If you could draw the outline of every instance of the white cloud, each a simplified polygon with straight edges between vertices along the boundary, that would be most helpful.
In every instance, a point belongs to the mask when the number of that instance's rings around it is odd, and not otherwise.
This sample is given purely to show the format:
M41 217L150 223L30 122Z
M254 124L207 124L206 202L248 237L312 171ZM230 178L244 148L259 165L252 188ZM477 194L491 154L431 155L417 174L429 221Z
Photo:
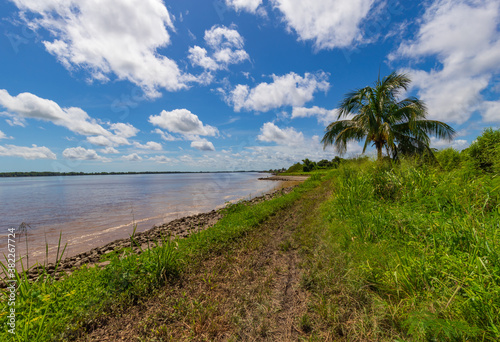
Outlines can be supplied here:
M314 93L318 91L327 91L329 87L327 79L328 75L323 72L315 74L305 73L303 77L292 72L283 76L272 75L273 83L268 83L264 82L251 89L246 85L237 85L226 98L229 103L233 105L235 111L239 111L242 109L260 111L264 112L276 108L283 106L303 106L306 102L311 101L314 97Z
M162 150L162 145L159 143L151 141L150 141L145 144L141 144L137 142L134 142L134 146L138 148L143 149L155 151L158 151Z
M205 139L199 139L191 142L191 147L194 148L195 148L201 151L215 151L215 147L214 147L213 143Z
M215 25L209 30L205 31L205 35L204 38L205 42L212 51L211 56L208 56L208 51L204 48L196 46L190 48L188 57L193 66L200 66L207 70L213 71L219 69L226 69L231 64L237 64L249 59L248 53L243 49L244 43L243 39L236 29Z
M217 128L207 125L203 125L202 121L197 116L186 109L177 109L170 111L163 110L158 116L149 116L149 122L155 125L174 133L178 133L188 138L198 135L205 136L214 136L218 134Z
M22 121L29 118L53 122L54 124L65 127L70 130L78 134L85 135L97 135L99 134L106 135L110 133L97 123L95 119L90 118L86 112L79 108L74 107L62 108L55 102L47 99L44 99L30 93L21 93L16 96L11 96L5 89L0 89L0 105L7 109L7 115Z
M132 153L132 154L124 156L122 156L122 159L128 161L140 161L144 158L140 157L137 153Z
M289 127L284 129L281 129L271 122L266 122L261 128L261 134L257 137L259 141L270 142L274 142L280 145L292 146L301 145L304 143L304 137L302 132L298 132L293 128Z
M150 157L148 160L154 161L158 163L171 163L175 160L172 160L172 159L162 155L156 155L158 156Z
M262 3L262 0L225 0L226 6L230 7L239 12L240 11L246 11L252 13L256 13L258 8Z
M126 138L118 136L112 135L105 136L101 135L97 136L91 136L86 138L87 141L92 144L100 146L115 146L130 145L130 142Z
M32 147L19 146L13 145L8 145L0 146L0 156L5 156L20 157L26 159L57 159L56 155L48 148L43 146L39 147L33 144Z
M157 128L151 132L154 133L160 134L161 138L166 141L173 141L180 140L180 139L173 136L172 135L165 132Z
M114 123L110 125L110 129L114 131L117 136L125 138L130 138L136 136L136 134L140 131L132 125L128 123Z
M98 155L96 151L92 149L86 149L80 146L78 147L65 149L62 154L64 158L75 160L94 160L99 161L108 162L111 160L109 159Z
M119 80L127 80L139 86L152 98L160 95L158 89L162 88L173 92L186 87L186 81L193 77L189 75L183 75L174 61L158 53L158 49L166 47L170 44L170 35L168 30L175 31L169 12L162 0L88 0L84 1L70 0L33 1L29 0L12 0L21 11L21 15L32 29L46 29L53 35L53 40L43 42L48 52L52 54L69 70L81 68L89 71L91 80L106 81L114 74Z
M13 139L13 137L8 137L4 132L0 131L0 139Z
M16 96L11 96L5 89L0 89L0 105L8 110L0 114L11 117L14 121L24 127L27 119L34 119L52 122L53 124L64 127L77 134L87 136L87 142L101 146L111 146L130 145L128 138L135 136L139 130L130 124L126 123L111 123L109 126L113 133L106 129L94 119L89 116L85 111L80 108L74 107L62 108L54 101L42 98L30 93L21 93Z
M451 141L439 139L432 137L431 138L430 146L433 148L442 149L446 148L451 147L457 150L462 150L468 147L469 145L470 144L466 141L468 140L460 139L456 139Z
M436 57L441 65L428 71L411 69L407 71L411 74L415 85L418 89L419 95L428 105L430 118L451 122L460 123L467 121L475 110L485 110L482 117L487 121L491 120L491 114L488 110L488 105L482 105L483 98L481 92L487 88L493 75L497 74L500 70L500 36L498 30L500 23L500 3L495 0L474 1L464 0L437 0L427 8L422 20L415 40L403 42L395 53L388 56L390 60L406 57L418 60L428 57Z
M291 115L292 119L295 118L312 117L316 117L318 121L326 126L333 122L337 120L338 114L338 110L336 109L329 110L324 108L321 108L317 106L314 106L310 108L300 107L294 107Z
M193 65L200 66L205 69L212 70L217 70L219 67L215 60L207 55L207 50L198 46L194 46L189 48L189 53L188 57L192 64Z
M484 101L481 109L484 121L489 122L500 122L500 101Z
M354 43L362 41L363 37L360 27L362 20L366 18L376 0L319 0L313 1L291 0L273 0L274 6L280 10L283 14L289 30L294 30L301 41L312 40L316 49L332 49L336 47L349 47Z
M107 154L116 154L120 152L116 149L112 147L109 146L105 148L98 150L102 153Z

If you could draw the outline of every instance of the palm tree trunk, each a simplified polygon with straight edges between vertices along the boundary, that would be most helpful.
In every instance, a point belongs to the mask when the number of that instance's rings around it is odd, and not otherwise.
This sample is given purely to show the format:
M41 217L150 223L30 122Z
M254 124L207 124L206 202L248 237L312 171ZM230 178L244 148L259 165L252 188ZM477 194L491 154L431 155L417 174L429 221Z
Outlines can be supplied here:
M376 142L375 145L376 145L377 153L377 160L380 161L381 161L383 157L382 155L382 151L383 145L380 143Z

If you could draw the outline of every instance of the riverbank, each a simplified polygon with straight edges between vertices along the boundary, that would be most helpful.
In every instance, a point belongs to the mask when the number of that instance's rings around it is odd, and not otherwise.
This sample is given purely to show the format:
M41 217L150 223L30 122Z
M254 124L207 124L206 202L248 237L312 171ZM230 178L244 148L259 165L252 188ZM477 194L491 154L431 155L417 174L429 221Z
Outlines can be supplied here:
M109 261L102 261L103 257L109 254L118 252L126 248L131 248L135 253L139 254L148 249L154 246L164 238L174 239L179 238L185 238L191 235L211 227L217 223L224 215L224 207L220 209L176 219L158 226L154 226L150 229L143 232L136 233L128 238L121 238L102 246L96 247L86 252L80 253L46 265L39 264L32 267L26 273L26 278L30 281L34 281L40 276L52 276L57 280L66 275L70 274L76 269L84 265L89 266L96 265L99 267L103 267L109 264ZM285 187L278 186L278 189L260 196L255 197L249 200L243 200L239 202L248 205L253 205L280 196L290 193L296 185ZM292 177L286 182L300 182L303 180ZM5 284L0 283L0 287L5 287Z
M265 221L293 207L303 195L317 186L319 181L308 180L288 193L278 192L267 200L254 199L250 202L242 202L229 205L222 209L220 219L209 229L202 230L189 234L184 238L163 238L152 243L155 247L138 251L134 250L134 239L129 239L127 247L100 256L99 263L106 261L104 267L94 267L86 264L79 267L73 267L71 274L55 279L56 275L40 277L34 281L28 281L26 274L16 274L17 293L16 302L16 323L19 328L17 332L19 341L71 340L94 329L110 317L155 295L159 289L176 284L189 269L214 254L223 254L231 249L239 239L243 238ZM6 298L7 290L2 290L2 314L7 313L9 307ZM6 331L0 331L0 339L10 338Z

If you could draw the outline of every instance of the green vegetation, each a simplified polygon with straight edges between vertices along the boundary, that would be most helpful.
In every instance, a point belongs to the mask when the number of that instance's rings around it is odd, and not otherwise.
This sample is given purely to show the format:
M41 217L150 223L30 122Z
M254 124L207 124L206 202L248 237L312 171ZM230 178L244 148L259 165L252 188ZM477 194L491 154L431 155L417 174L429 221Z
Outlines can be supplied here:
M138 255L129 248L105 257L111 262L104 267L83 267L58 281L46 276L31 283L16 274L19 285L16 312L16 341L67 340L105 324L107 319L137 321L126 317L127 309L151 299L155 304L134 330L137 340L202 340L233 339L322 341L327 340L367 341L500 341L500 154L500 130L487 129L466 149L460 152L450 148L435 153L435 161L424 157L400 158L393 160L373 161L366 157L294 164L288 171L297 174L304 173L304 165L315 165L310 178L291 193L260 204L238 203L227 207L223 218L213 227L184 239L172 239L166 237ZM2 290L0 316L6 319L8 290ZM0 334L0 340L13 340L4 329ZM8 275L7 264L3 264L4 274Z
M312 179L290 194L254 205L243 203L229 205L225 210L225 216L213 227L184 239L171 240L167 237L154 248L146 250L138 255L130 250L124 250L107 258L112 262L103 268L85 266L58 281L46 275L33 282L29 282L25 275L16 273L18 287L16 303L16 333L15 338L4 329L0 330L0 340L29 341L40 341L66 339L78 334L98 323L106 315L137 303L142 298L150 296L157 289L178 278L186 266L198 262L211 253L225 250L237 239L256 227L276 212L290 207L306 192L318 185L317 179ZM0 304L0 319L5 320L8 313L8 289L3 289ZM2 263L4 277L8 277L7 264Z
M345 99L340 103L338 119L344 117L348 119L335 121L328 126L322 141L325 147L333 144L341 155L346 151L348 142L365 140L363 154L370 143L377 149L377 160L382 160L382 153L385 148L388 156L396 159L401 155L420 155L426 153L432 156L433 152L429 146L430 141L429 134L435 135L439 138L451 140L454 134L454 129L443 122L425 119L427 114L425 104L417 98L397 99L401 92L408 89L410 81L407 75L393 72L382 80L378 79L373 87L369 86L352 92L346 95Z
M298 233L307 261L302 285L314 294L311 305L318 328L315 337L324 336L325 330L334 331L348 340L449 341L498 341L500 337L500 180L492 165L498 165L498 155L488 162L484 162L484 155L477 152L476 145L487 146L493 150L500 146L500 141L489 145L499 134L499 130L486 130L470 148L461 153L448 149L437 153L438 160L446 161L444 166L426 164L419 160L404 160L396 164L382 164L373 162L345 163L334 173L334 195L322 204L317 223Z

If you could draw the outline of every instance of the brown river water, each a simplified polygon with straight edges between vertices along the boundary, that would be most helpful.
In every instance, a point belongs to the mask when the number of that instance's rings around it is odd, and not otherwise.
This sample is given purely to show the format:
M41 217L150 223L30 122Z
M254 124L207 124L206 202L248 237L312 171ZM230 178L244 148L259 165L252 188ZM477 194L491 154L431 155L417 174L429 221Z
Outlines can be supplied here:
M279 186L277 182L257 180L265 175L254 172L243 173L198 173L164 174L110 175L6 178L0 178L0 256L7 255L8 232L10 228L18 229L23 222L27 224L27 229L22 233L18 231L14 242L17 258L24 256L28 250L30 266L37 261L43 263L48 255L49 262L53 262L57 253L59 237L61 235L61 248L67 245L64 257L71 256L128 236L133 233L133 226L137 223L137 233L174 219L220 208L227 203L258 196Z

